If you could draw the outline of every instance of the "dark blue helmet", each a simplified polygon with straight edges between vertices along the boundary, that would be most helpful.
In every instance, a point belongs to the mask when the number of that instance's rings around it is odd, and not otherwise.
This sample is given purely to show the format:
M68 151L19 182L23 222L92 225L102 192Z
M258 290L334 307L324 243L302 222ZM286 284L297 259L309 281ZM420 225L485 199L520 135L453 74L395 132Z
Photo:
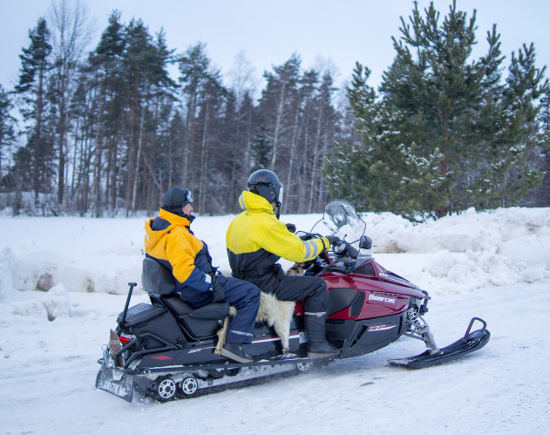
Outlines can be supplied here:
M178 215L182 215L182 208L186 206L187 204L192 203L194 199L193 196L189 190L177 187L171 187L165 194L163 200L163 204L162 208L170 212Z

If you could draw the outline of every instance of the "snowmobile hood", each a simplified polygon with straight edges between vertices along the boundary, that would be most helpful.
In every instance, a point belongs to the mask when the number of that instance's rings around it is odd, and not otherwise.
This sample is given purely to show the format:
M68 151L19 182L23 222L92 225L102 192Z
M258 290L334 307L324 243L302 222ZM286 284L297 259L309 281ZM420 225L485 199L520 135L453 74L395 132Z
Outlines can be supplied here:
M159 241L164 235L172 230L177 226L189 227L190 223L190 220L182 216L177 215L169 212L161 208L159 212L159 217L164 220L170 222L170 225L160 230L153 230L151 226L155 218L150 219L145 222L145 229L146 233L145 238L145 244L147 251L153 250L151 249L156 246Z
M260 213L264 212L270 214L275 214L274 210L271 204L264 198L252 192L247 191L243 191L239 199L239 203L242 209L246 210L252 213Z

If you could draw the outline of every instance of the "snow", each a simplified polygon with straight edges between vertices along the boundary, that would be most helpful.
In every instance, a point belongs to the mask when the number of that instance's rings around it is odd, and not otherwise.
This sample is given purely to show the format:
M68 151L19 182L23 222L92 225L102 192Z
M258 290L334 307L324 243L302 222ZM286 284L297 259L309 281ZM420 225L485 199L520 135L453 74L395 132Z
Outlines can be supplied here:
M112 395L94 388L101 348L124 305L129 282L140 282L145 218L117 219L0 217L0 409L0 426L5 434L35 433L88 434L122 431L126 433L204 433L327 434L348 432L391 434L411 431L421 434L504 433L509 434L550 433L550 345L548 323L550 303L550 209L511 208L479 213L473 210L417 226L389 213L364 215L376 260L383 266L411 280L432 294L427 318L439 346L446 346L464 334L471 316L484 318L492 335L488 346L455 362L417 371L387 366L386 359L416 355L425 349L420 341L404 338L375 353L334 363L313 372L291 376L279 376L239 388L231 387L198 397L162 404L142 398L129 404ZM233 216L198 217L192 226L195 234L207 242L216 265L226 274L229 270L225 249L225 231ZM299 229L309 230L321 215L286 215L281 220L295 223ZM139 284L131 305L148 301Z

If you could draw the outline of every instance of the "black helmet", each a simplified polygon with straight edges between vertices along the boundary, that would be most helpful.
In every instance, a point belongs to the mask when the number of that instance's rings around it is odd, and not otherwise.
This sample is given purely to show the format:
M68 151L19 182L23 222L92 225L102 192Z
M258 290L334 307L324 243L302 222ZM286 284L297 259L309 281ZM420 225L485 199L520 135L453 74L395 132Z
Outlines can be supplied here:
M163 200L163 204L162 208L172 213L179 215L183 215L182 208L188 204L193 202L194 199L193 196L189 190L177 187L171 187L165 194Z
M248 190L261 196L266 199L270 203L275 203L277 207L280 207L282 202L282 193L283 186L276 174L268 170L263 169L253 172L248 179Z

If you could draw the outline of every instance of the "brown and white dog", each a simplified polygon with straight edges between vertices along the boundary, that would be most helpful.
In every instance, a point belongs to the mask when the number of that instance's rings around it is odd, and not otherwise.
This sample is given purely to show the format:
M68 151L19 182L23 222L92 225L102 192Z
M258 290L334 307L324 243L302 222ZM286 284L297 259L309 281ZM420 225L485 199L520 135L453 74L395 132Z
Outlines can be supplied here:
M294 311L295 305L295 301L282 301L277 299L274 295L261 292L260 302L256 320L257 323L265 322L270 326L274 328L281 341L283 355L289 351L289 342L290 326ZM229 317L236 315L236 308L230 307L229 316L225 318L223 326L217 333L219 339L215 351L215 355L220 355L222 347L225 343L229 319ZM289 276L298 275L303 275L302 265L296 262L292 267L287 270L285 274Z

